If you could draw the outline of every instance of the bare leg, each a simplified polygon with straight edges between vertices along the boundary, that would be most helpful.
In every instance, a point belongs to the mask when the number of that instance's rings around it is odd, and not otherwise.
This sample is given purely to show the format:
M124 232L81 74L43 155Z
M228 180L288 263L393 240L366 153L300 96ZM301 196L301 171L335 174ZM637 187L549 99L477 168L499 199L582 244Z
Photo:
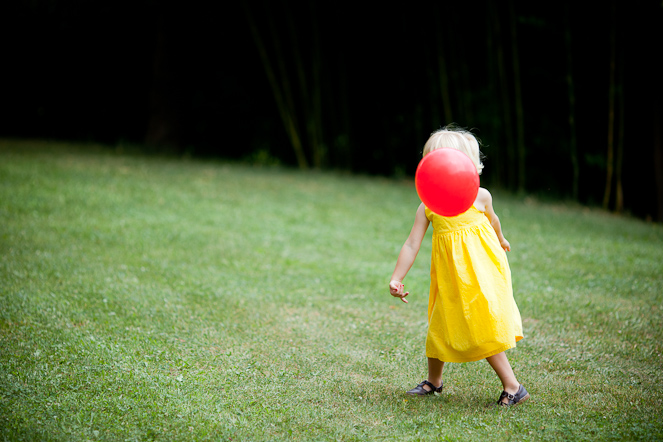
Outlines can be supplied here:
M437 387L442 386L442 374L444 366L444 362L438 359L434 358L428 358L428 381ZM431 389L427 386L422 387L429 391Z
M498 376L502 383L504 391L511 394L517 393L520 385L515 376L505 353L501 352L486 359Z

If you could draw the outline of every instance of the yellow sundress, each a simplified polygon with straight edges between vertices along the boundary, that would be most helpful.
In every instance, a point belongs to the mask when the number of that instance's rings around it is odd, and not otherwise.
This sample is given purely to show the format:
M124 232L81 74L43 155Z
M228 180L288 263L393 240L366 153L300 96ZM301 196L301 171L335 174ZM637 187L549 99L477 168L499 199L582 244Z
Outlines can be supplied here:
M486 215L473 206L467 211L455 217L446 217L438 215L426 208L426 216L432 223L434 229L432 241L431 276L428 315L429 326L426 342L426 356L448 362L466 362L480 360L514 347L523 337L521 317L513 296L510 269L506 255Z

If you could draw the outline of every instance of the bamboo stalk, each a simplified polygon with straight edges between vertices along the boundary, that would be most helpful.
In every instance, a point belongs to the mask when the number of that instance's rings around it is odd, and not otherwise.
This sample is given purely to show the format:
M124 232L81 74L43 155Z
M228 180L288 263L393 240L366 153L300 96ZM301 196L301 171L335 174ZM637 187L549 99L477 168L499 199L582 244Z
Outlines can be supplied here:
M265 47L252 15L246 3L243 3L245 12L254 41L256 45L271 88L286 132L291 142L300 169L307 169L308 165L299 134L293 115L294 109L287 105L270 61Z

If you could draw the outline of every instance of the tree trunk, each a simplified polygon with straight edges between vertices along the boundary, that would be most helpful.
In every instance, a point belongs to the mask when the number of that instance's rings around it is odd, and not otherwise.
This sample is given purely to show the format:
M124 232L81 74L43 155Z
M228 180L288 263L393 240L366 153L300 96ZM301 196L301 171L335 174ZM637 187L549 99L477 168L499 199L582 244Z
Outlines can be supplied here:
M656 221L663 223L663 129L660 123L663 119L663 106L661 102L663 95L660 84L657 86L659 94L652 101L654 107L653 118L654 152L653 158L654 162L654 170L656 190Z
M273 15L268 13L271 37L274 48L274 55L277 61L281 90L285 100L285 104L289 117L289 124L296 133L301 144L302 136L301 128L297 116L297 107L295 103L294 97L290 82L290 77L288 72L284 55L281 48L281 40L277 31ZM306 158L304 147L300 146L305 160ZM308 168L308 161L305 167Z
M444 48L444 37L442 34L444 28L438 25L435 29L437 42L437 60L438 64L441 100L443 105L443 119L445 125L453 122L453 115L449 87L449 81Z
M174 151L178 149L180 144L179 135L179 122L175 92L177 89L174 85L174 75L167 50L167 31L166 16L167 12L160 7L157 18L157 28L156 43L153 61L153 69L152 84L150 94L150 113L144 142L147 146Z
M514 1L510 0L509 5L511 32L512 60L514 87L515 114L516 120L516 131L518 162L518 173L517 188L520 193L525 192L526 171L525 167L526 159L526 155L524 135L524 118L522 98L518 48L517 41L517 17L515 12Z
M611 198L611 194L613 178L614 152L614 131L615 109L615 82L616 60L616 27L614 22L615 18L615 1L613 0L612 5L612 18L610 26L610 54L609 77L609 96L608 119L607 149L606 160L606 178L603 202L603 209L608 211Z
M570 14L568 4L565 13L565 42L567 57L567 74L566 78L569 104L568 118L569 130L569 139L570 157L573 171L572 194L574 200L577 201L579 198L579 186L580 168L577 149L577 139L575 119L575 88L573 80L573 62L572 51L573 47L572 42L571 25L569 17Z
M311 18L314 44L311 71L312 82L309 81L300 51L299 42L291 10L287 9L286 13L291 43L291 48L300 88L302 109L312 161L315 168L321 168L323 160L321 110L321 85L320 81L321 61L319 45L319 34L315 20L315 10L311 10Z
M442 124L443 118L440 113L440 104L439 75L435 66L432 66L427 69L427 74L428 88L430 92L428 95L430 112L429 116L430 118L430 124L429 128L436 129ZM431 60L437 60L437 48L432 55Z
M308 162L302 144L298 126L295 117L295 110L284 65L280 55L280 47L278 38L275 32L273 34L275 46L277 49L282 77L282 84L278 82L261 37L259 33L251 12L247 4L243 2L245 12L254 41L256 45L279 111L283 124L292 146L300 169L308 169ZM282 92L282 86L287 90ZM283 97L285 91L286 97Z
M516 188L516 182L514 170L516 169L515 149L515 145L513 133L513 125L511 111L511 102L509 90L510 90L509 78L506 72L506 63L504 59L504 51L502 33L500 22L499 12L497 10L493 21L497 45L496 54L501 96L501 113L506 144L505 153L505 181L507 188L512 189Z
M495 139L502 129L500 123L501 119L497 111L497 107L491 104L499 102L499 95L497 92L496 70L497 63L495 54L496 52L494 41L497 38L492 23L499 18L496 15L492 0L487 0L486 27L487 66L491 107L491 113L493 114L490 119L491 123L490 132ZM487 160L491 162L491 175L494 177L492 181L498 187L504 186L503 170L504 155L500 155L497 151L495 146L489 146L490 152L487 156Z
M312 146L315 142L315 138L312 131L310 103L309 90L307 78L300 51L296 31L296 26L292 16L291 9L286 7L285 11L291 43L290 48L293 57L299 85L299 89L301 96L302 109L305 121L309 143ZM281 74L287 76L282 55L280 52L280 44L277 56L279 57L281 69ZM272 35L274 39L278 38L272 24ZM291 97L291 109L293 113L295 112L294 105ZM286 79L286 84L290 83Z
M616 139L616 144L617 150L616 154L615 173L616 182L615 209L616 213L622 213L624 209L624 202L622 176L623 164L624 138L625 116L625 111L624 88L625 84L624 79L624 63L621 49L619 52L619 66L617 74L617 86L616 97L618 105L618 125Z
M427 138L424 134L423 125L423 107L420 100L416 100L413 116L413 125L414 137L413 141L415 146L422 149L425 143L424 136L427 140ZM396 162L396 167L401 167L400 163Z
M333 141L333 153L342 159L338 161L335 162L348 170L352 170L354 166L354 159L352 145L352 130L351 117L352 108L349 96L348 70L346 64L344 53L341 51L338 55L336 70L338 82L338 90L331 92L336 96L332 97L338 101L337 109L334 113L339 123L336 128Z
M653 159L653 168L655 188L655 206L653 210L655 222L663 223L663 126L661 123L663 120L663 87L660 82L656 82L653 86L651 105L652 118L653 152L652 161ZM651 78L661 78L663 71L660 66L655 69Z
M322 61L320 41L319 28L316 17L315 2L311 2L312 26L313 34L313 51L312 72L313 82L312 105L312 137L313 141L311 147L313 151L313 163L316 168L321 168L324 164L326 153L323 138L322 111L322 86L321 81Z
M465 119L464 125L469 126L473 125L474 119L474 115L472 107L472 88L471 90L469 67L465 57L460 57L461 73L461 79L460 83L462 86L462 91L459 99L462 103L463 111L463 115Z

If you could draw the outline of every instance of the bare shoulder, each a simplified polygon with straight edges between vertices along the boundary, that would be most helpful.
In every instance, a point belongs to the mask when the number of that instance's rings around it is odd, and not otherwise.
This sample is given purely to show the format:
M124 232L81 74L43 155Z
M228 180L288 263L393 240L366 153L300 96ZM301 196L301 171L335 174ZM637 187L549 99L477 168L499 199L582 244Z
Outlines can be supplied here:
M480 187L475 201L474 206L480 211L485 213L488 208L492 207L492 196L488 190L484 188Z
M492 200L492 196L490 192L485 188L479 186L478 197L484 198L482 199Z

